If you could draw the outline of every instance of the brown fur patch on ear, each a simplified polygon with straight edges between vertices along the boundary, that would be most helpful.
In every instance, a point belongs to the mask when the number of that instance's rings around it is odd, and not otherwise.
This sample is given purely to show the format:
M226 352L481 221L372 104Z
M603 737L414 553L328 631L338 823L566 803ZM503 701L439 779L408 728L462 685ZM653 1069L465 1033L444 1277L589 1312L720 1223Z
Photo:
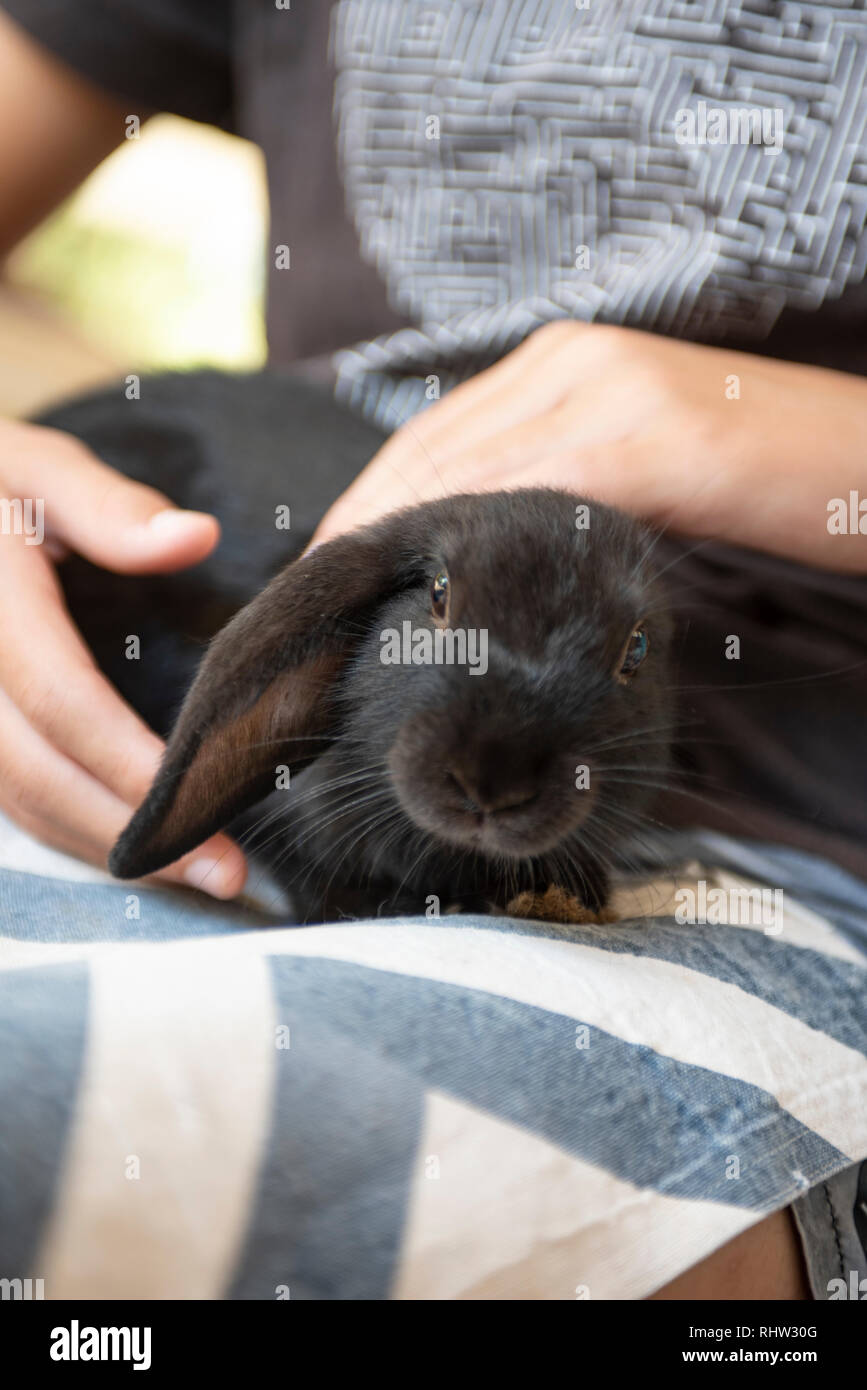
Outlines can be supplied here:
M182 750L175 751L170 744L153 790L162 783L163 793L155 802L151 794L128 825L111 856L111 871L121 877L142 877L179 858L221 828L238 813L276 788L276 767L285 761L297 769L321 754L323 738L334 721L330 699L332 684L343 662L343 654L332 652L314 657L301 668L283 671L273 679L246 710L204 733L187 764Z

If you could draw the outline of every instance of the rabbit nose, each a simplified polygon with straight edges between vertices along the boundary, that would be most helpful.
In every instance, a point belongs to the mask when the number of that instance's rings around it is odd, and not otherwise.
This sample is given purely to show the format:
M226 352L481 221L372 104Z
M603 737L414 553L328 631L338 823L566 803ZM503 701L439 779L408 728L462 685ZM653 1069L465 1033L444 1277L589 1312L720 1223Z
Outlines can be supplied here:
M522 807L537 799L538 789L534 786L515 784L508 774L508 769L503 769L502 775L496 780L489 774L484 777L473 777L463 768L450 767L447 772L448 779L460 793L467 804L467 809L480 814L493 813Z

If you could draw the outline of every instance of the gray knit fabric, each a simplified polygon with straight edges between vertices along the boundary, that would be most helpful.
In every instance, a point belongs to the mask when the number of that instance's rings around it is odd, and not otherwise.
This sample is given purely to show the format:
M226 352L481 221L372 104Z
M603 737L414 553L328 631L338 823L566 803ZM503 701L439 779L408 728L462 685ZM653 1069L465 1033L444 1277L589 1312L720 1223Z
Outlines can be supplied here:
M391 304L419 324L337 356L340 394L391 429L448 385L502 355L542 322L559 317L622 323L678 335L762 338L785 307L814 309L864 277L867 266L867 94L867 20L862 4L766 0L584 0L452 0L340 0L333 12L332 55L336 70L335 118L343 181L363 252L387 283Z

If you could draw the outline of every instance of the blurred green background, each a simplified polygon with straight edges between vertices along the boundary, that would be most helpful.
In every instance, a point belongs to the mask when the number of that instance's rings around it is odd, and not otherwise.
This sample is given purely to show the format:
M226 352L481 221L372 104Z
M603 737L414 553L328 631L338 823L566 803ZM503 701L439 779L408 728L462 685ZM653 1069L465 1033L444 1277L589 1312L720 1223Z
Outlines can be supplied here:
M7 389L20 398L6 405L21 410L81 387L73 363L79 362L84 382L123 371L158 367L185 368L201 365L251 369L263 363L266 351L263 310L267 195L262 155L254 145L205 126L163 115L145 124L138 139L128 140L100 166L74 196L17 248L6 267L6 335L18 345L18 376ZM46 354L50 366L43 386L37 378ZM30 320L23 334L14 320L22 315Z

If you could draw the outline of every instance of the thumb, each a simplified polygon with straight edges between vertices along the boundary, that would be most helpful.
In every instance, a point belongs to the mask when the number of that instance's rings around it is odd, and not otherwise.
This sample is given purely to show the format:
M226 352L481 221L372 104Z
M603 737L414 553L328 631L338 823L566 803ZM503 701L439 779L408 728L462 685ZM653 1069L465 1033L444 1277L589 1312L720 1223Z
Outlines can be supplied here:
M26 426L26 448L3 468L7 479L23 495L43 502L46 534L100 566L121 573L157 573L193 566L211 552L219 539L219 522L210 514L177 508L165 495L155 489L130 480L99 460L85 445L59 431Z
M353 530L371 523L407 504L407 500L399 496L390 495L377 474L371 475L366 469L331 506L320 522L305 553L345 532Z
M371 523L398 509L429 500L445 491L445 484L441 473L434 468L433 478L418 476L412 468L412 458L405 458L408 438L410 448L415 446L415 438L403 427L387 440L344 492L339 496L319 523L307 551L341 534Z

